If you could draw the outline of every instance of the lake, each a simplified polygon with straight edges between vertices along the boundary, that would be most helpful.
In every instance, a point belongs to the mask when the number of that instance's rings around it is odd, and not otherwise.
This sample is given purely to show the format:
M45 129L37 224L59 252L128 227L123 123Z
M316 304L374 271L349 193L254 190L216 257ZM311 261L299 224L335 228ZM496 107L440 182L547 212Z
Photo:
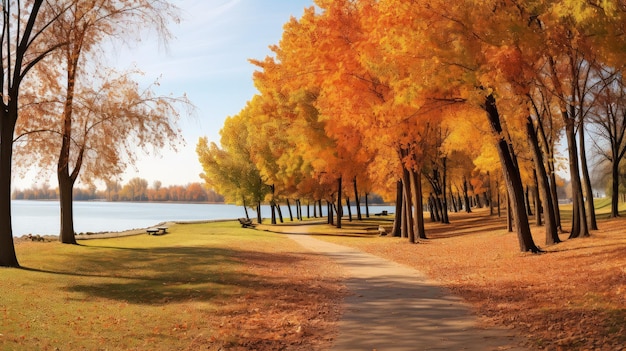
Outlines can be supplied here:
M242 206L219 204L160 203L104 202L94 201L92 202L74 202L74 224L76 233L87 232L111 232L150 227L162 222L173 221L188 221L234 219L246 216ZM58 235L60 226L60 217L59 202L53 201L12 200L13 233L15 237L29 234L52 235ZM370 206L370 214L386 210L390 212L396 211L394 206ZM263 206L261 210L263 218L270 217L269 206ZM288 221L289 217L287 206L282 206L283 217ZM249 210L250 218L256 218L256 211ZM303 216L307 216L306 207L303 207ZM353 206L353 216L357 212ZM295 217L295 206L292 207ZM345 208L343 213L348 214Z

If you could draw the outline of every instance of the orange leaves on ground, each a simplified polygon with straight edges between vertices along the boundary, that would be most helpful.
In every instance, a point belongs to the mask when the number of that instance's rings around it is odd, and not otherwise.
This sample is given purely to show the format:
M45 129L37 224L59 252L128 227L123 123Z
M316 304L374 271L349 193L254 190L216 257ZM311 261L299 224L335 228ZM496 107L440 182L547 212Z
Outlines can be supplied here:
M626 251L626 220L616 219L599 224L603 229L593 233L591 238L568 240L560 244L544 248L545 254L536 255L516 252L515 234L505 232L505 220L487 216L485 211L477 210L478 215L451 214L451 225L427 223L427 234L431 239L416 245L409 245L400 239L381 238L355 241L337 238L331 240L354 246L371 253L409 265L426 273L472 304L486 325L511 327L527 338L533 350L622 350L626 340L626 270L623 265ZM534 227L533 233L537 240L543 235L541 227Z

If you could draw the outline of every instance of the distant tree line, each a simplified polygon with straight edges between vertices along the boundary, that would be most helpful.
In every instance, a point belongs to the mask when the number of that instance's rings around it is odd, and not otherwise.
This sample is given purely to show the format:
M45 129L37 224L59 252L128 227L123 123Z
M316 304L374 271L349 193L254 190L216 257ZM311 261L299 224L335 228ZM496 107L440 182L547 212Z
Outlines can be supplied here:
M127 184L122 184L118 181L114 181L106 182L106 188L102 190L93 185L76 188L73 193L73 199L77 201L102 200L111 201L169 201L224 203L224 197L211 190L207 189L197 182L183 185L162 186L161 181L156 181L149 187L148 181L142 178L132 178ZM17 189L13 191L12 198L16 200L59 200L59 192L58 188L51 188L47 183L40 186L35 186L25 189Z

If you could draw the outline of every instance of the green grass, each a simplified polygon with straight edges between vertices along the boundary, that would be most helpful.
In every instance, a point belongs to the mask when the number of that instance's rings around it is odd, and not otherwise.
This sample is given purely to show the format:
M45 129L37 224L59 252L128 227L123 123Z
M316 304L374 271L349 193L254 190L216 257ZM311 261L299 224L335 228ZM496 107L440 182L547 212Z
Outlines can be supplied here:
M611 197L605 197L603 198L598 198L594 199L594 207L596 211L596 219L606 219L610 218L611 206ZM572 215L572 204L566 204L561 206L560 204L561 218L564 223L571 221ZM626 216L626 203L620 201L618 204L618 210L621 216Z
M60 350L137 349L163 350L186 349L197 337L204 337L213 332L208 316L220 308L221 301L230 297L243 295L255 289L258 282L248 274L237 259L238 253L262 242L279 245L286 239L273 234L241 229L236 221L221 223L177 225L170 228L169 234L160 236L143 235L111 239L82 240L80 246L63 245L58 243L18 243L16 248L22 269L0 269L0 350Z

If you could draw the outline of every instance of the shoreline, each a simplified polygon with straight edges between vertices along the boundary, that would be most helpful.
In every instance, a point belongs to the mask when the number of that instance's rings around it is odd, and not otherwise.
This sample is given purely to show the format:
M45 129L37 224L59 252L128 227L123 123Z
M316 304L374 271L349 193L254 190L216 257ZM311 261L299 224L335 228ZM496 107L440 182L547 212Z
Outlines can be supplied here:
M77 233L75 236L76 240L82 240L101 239L114 238L137 235L143 235L147 234L147 229L154 227L175 225L180 224L193 224L212 223L221 222L236 221L236 219L213 219L209 220L174 221L165 222L161 222L149 227L124 230L123 231L97 232ZM37 235L27 234L20 236L14 236L14 241L58 241L59 237L58 235Z

